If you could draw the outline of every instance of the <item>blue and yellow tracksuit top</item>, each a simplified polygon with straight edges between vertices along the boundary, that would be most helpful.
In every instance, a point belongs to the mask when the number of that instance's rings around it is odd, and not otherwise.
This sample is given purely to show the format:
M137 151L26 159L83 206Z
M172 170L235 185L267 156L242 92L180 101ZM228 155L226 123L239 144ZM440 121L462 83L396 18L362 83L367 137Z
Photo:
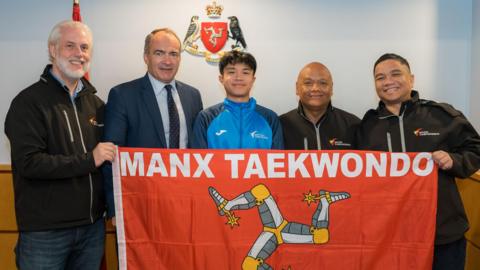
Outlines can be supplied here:
M256 104L255 98L250 98L248 102L242 103L237 103L225 98L224 102L208 108L200 112L195 122L193 132L192 148L203 149L207 148L212 149L283 149L283 139L281 126L276 113L271 110Z

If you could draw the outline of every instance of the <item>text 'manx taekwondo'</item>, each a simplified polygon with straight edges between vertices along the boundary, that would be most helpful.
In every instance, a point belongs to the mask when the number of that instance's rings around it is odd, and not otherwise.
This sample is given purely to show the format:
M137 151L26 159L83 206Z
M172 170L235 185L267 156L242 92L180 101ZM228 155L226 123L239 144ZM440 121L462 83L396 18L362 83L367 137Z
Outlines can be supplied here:
M429 175L436 168L431 157L431 153L398 153L376 152L295 152L231 153L227 151L217 152L200 152L196 153L192 151L187 153L161 152L121 152L119 156L120 160L120 175L125 176L137 176L142 177L159 176L174 179L178 177L197 179L215 179L217 173L223 177L228 176L232 179L315 179L344 177L353 179L357 177L396 177L400 178L408 174L423 176Z

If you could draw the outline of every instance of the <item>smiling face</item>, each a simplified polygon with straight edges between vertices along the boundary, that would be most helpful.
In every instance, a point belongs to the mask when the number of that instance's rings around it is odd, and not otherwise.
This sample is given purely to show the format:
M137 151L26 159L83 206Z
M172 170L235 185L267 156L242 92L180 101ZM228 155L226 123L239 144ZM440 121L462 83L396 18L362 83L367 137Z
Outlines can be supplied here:
M320 111L325 110L329 103L333 94L333 84L332 77L328 69L323 64L317 63L311 63L304 67L299 74L296 84L296 94L299 98L304 108L305 109L311 111Z
M179 67L181 58L180 55L180 43L176 37L166 32L160 31L155 34L151 39L149 49L144 55L144 60L147 65L148 71L150 74L158 80L164 83L170 83L174 79Z
M75 81L83 77L89 69L92 49L92 38L89 32L84 29L77 27L63 27L60 31L61 35L57 42L49 45L49 51L52 61L54 73L65 81Z
M377 64L374 71L375 86L377 94L382 101L388 106L395 105L400 105L401 103L410 99L414 83L414 77L411 73L408 67L397 60L392 59L388 59Z
M254 72L252 68L247 65L243 63L237 63L235 64L227 64L223 70L223 74L219 75L219 80L224 86L226 93L228 99L238 102L247 102L250 96L250 92L253 86L255 79Z

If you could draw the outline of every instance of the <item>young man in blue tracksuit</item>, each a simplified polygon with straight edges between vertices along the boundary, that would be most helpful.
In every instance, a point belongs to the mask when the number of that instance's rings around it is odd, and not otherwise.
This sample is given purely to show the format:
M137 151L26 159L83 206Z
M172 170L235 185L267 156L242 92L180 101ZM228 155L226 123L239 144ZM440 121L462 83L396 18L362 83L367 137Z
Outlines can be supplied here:
M193 135L192 148L229 149L283 149L283 139L281 126L277 115L271 110L257 104L255 99L250 96L250 92L255 81L256 61L254 57L248 53L236 51L232 51L225 54L221 59L219 65L220 74L219 79L224 86L226 93L226 97L223 102L208 108L200 112L195 121Z

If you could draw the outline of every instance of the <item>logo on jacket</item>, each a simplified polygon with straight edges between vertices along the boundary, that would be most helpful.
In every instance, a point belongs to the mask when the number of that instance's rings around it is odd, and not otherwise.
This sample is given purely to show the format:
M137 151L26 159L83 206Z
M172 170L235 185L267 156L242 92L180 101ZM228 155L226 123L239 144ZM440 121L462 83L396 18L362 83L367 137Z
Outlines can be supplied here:
M250 136L254 139L264 139L268 140L268 137L266 135L259 133L257 132L259 131L254 131L250 133Z
M426 131L421 128L419 128L413 131L414 135L418 137L423 136L438 136L441 134L438 132L434 132Z
M97 127L102 127L105 125L100 123L99 124L96 120L96 117L94 116L90 118L89 121L90 124Z
M350 147L351 145L350 143L344 142L340 140L336 139L338 138L332 138L334 139L330 139L329 142L332 146L345 146Z
M232 16L228 17L229 21L218 21L220 18L223 11L223 6L217 4L215 0L211 5L207 5L206 9L206 13L210 21L199 22L199 16L195 15L191 17L188 29L182 45L182 49L195 56L200 56L205 57L205 60L210 63L217 63L226 52L221 50L226 46L230 39L231 50L236 50L243 51L247 46L237 16ZM200 37L201 43L197 42Z
M215 135L219 136L227 132L227 130L222 129L220 130L216 132L215 131Z

